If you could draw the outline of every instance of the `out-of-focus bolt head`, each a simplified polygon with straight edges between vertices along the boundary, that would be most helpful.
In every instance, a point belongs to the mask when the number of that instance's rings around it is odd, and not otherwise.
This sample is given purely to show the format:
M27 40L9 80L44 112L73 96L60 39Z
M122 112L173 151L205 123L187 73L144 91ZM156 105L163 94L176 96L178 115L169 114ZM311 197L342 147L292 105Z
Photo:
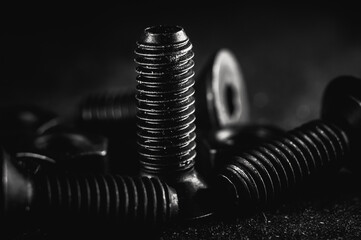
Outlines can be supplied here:
M22 173L19 171L13 163L9 155L1 148L0 151L0 176L1 180L0 193L0 215L2 219L8 220L8 217L17 217L22 216L29 211L33 193L33 189L31 181Z
M240 125L249 122L250 115L249 110L249 105L245 82L241 68L234 54L228 49L222 48L217 51L214 54L206 64L198 78L195 86L197 98L196 106L197 116L204 116L210 119L199 119L203 124L199 126L206 125L204 128L220 129L226 127Z
M361 133L361 78L357 78L352 76L341 76L336 78L328 84L323 94L321 118L327 121L332 122L340 126L346 133L350 141L351 155L352 153L351 160L355 160L361 157L360 151ZM361 161L353 161L352 165L356 164L358 165L351 168L361 170Z

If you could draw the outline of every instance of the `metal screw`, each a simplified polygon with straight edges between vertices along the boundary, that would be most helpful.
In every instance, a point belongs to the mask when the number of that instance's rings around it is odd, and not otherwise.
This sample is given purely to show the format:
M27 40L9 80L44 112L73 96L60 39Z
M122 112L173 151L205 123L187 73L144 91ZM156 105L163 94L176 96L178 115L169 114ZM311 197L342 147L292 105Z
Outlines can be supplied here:
M95 130L108 135L114 132L114 128L118 129L122 125L126 125L128 126L133 123L136 117L137 108L136 107L135 91L132 89L127 91L116 93L104 93L92 94L88 96L81 103L79 107L79 116L77 120L80 121L80 125L88 129Z
M194 168L196 153L196 139L195 112L193 59L194 55L191 43L183 28L179 26L160 26L147 27L137 44L135 61L138 65L136 69L137 77L136 95L138 111L137 118L138 151L140 162L140 171L142 175L160 177L176 189L180 197L180 214L183 219L195 219L212 214L212 210L207 207L204 198L208 189L208 185Z
M219 172L215 181L217 194L225 198L228 206L233 203L232 207L238 207L241 211L246 212L259 210L271 204L284 193L298 185L304 180L322 169L338 167L342 164L347 163L351 153L359 153L358 147L361 137L361 79L348 76L344 76L335 79L329 84L324 93L321 119L312 121L288 132L283 137L261 144L257 147L234 156ZM353 156L354 160L360 158Z
M0 166L0 174L1 182L0 191L1 215L4 221L10 224L15 222L17 226L22 219L39 220L38 224L47 224L47 221L68 218L68 220L77 219L101 222L119 223L118 227L135 225L143 227L157 228L165 226L174 220L178 214L178 197L174 189L170 187L163 181L157 178L139 177L132 177L116 175L47 175L43 174L27 175L20 171L6 152L1 149Z

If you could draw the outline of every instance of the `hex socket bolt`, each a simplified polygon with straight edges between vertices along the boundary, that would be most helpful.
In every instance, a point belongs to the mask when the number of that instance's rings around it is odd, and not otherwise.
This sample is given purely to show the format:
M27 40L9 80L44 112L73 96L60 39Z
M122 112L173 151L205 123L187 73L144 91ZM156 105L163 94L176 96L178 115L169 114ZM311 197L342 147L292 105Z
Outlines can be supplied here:
M220 48L212 54L211 58L208 60L195 81L195 87L196 111L195 113L197 121L200 122L199 129L218 129L250 122L249 104L245 82L240 65L235 55L228 49L224 48ZM123 92L115 93L99 93L92 94L83 99L79 107L79 121L81 125L86 125L92 128L95 126L106 131L112 130L109 124L132 124L136 118L137 109L135 96L136 92L132 90Z
M228 212L226 208L222 209L225 203L232 209L237 208L237 213L250 213L260 210L270 205L287 192L296 189L295 187L311 176L316 176L317 172L334 169L338 169L342 165L354 164L360 155L359 146L361 138L361 79L350 76L341 76L330 82L324 91L321 118L310 122L288 132L280 138L261 144L254 148L232 157L231 161L219 171L215 180L215 191L218 195L223 197L218 204L220 211Z
M1 149L0 164L1 168L0 176L2 180L0 190L1 215L5 223L15 220L18 224L21 219L40 220L39 224L43 224L42 220L53 222L57 219L76 219L114 223L119 227L124 226L162 227L173 221L178 216L178 198L176 192L163 181L157 178L139 177L132 177L117 175L68 175L52 175L38 174L32 175L21 172L7 153Z
M172 26L160 25L146 28L135 49L137 68L136 66L137 78L136 95L138 112L137 113L137 139L141 175L157 176L166 181L171 186L175 188L179 196L180 215L182 219L194 219L210 215L213 211L205 205L208 185L194 168L196 153L195 101L194 96L195 91L193 87L195 81L193 67L194 66L192 45L183 28L179 26Z

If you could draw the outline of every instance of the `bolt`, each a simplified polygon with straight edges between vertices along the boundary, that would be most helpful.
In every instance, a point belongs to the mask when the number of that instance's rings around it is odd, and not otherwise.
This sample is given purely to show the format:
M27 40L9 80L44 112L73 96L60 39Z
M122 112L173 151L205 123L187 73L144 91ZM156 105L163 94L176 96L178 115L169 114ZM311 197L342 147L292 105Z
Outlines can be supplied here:
M137 226L155 228L163 227L171 222L177 217L178 209L178 198L176 192L163 181L157 178L123 176L119 175L66 175L28 174L21 172L12 159L5 151L1 150L0 167L1 186L0 191L1 214L3 222L19 226L21 220L39 221L35 224L53 224L58 219L67 219L67 222L76 219L77 224L86 221L95 222L117 223L118 228L125 226Z
M212 211L206 206L204 197L207 195L208 185L194 168L196 153L196 128L195 123L194 74L193 68L194 64L192 46L183 28L179 26L168 26L160 25L146 28L137 44L135 61L138 65L135 71L138 73L136 90L137 108L137 121L138 149L141 175L152 176L157 176L164 180L176 189L180 197L180 216L184 219L191 220L211 215Z
M130 90L113 94L109 93L91 94L80 103L79 110L77 120L81 122L81 125L88 129L92 129L92 131L98 131L107 135L114 133L114 128L117 129L122 125L126 125L128 126L133 123L136 117L136 110L137 112L136 104L135 93L133 89Z
M342 164L352 163L360 156L357 148L361 139L361 79L349 76L342 76L331 81L324 92L321 118L310 122L288 132L283 136L271 141L263 143L254 148L233 156L230 161L218 173L215 182L215 192L224 198L227 205L238 208L238 212L247 213L260 210L271 205L282 195L299 185L305 180L323 170L339 169ZM224 208L220 202L218 207Z

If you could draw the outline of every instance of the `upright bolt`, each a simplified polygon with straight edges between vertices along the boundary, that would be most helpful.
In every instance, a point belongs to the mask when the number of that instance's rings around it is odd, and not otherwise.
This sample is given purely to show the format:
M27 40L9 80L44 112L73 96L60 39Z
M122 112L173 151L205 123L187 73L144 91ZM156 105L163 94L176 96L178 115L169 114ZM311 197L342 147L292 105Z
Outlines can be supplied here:
M215 181L217 194L222 196L230 207L231 202L242 211L262 209L272 203L284 193L299 184L308 177L325 168L337 167L348 162L348 160L357 160L360 155L359 146L361 138L361 79L349 76L337 77L329 83L324 93L321 119L312 121L288 132L284 136L264 143L255 148L236 155L219 172ZM354 154L358 153L358 157L349 153Z
M163 181L157 178L139 177L131 177L116 175L52 175L39 174L33 175L27 175L19 170L12 162L13 161L5 151L1 150L0 163L0 207L1 217L4 223L18 223L23 219L39 220L40 225L50 222L56 222L56 219L68 219L67 222L74 219L82 221L116 223L120 227L138 225L145 228L156 228L163 227L173 221L178 214L178 198L176 192Z
M136 91L137 107L138 149L140 161L140 171L142 175L151 176L159 176L176 189L180 197L180 216L185 219L192 219L206 216L211 214L211 210L206 207L202 198L207 191L208 185L194 169L196 152L195 99L193 61L194 54L192 50L192 45L182 27L178 26L160 26L147 27L137 44L135 61L138 65L135 71L138 73Z

